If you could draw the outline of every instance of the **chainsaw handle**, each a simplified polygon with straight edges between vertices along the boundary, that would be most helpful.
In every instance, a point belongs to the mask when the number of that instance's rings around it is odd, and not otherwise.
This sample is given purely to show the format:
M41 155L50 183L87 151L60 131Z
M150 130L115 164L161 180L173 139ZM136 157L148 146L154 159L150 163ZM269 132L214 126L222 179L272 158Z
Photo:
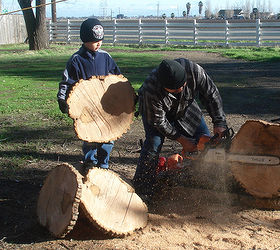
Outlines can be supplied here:
M225 142L229 143L234 135L234 132L232 128L228 128L222 132L220 137L220 135L218 134L220 133L217 133L213 136L212 136L207 144L212 145L217 145L223 142ZM221 138L218 140L217 140L219 137Z
M226 130L222 132L222 136L221 137L223 138L230 139L234 136L234 132L232 128L227 128Z
M232 128L228 128L221 133L221 138L230 139L233 137L234 133L233 129ZM218 138L219 137L219 133L217 133L212 137L211 137L210 141L213 139L214 140Z

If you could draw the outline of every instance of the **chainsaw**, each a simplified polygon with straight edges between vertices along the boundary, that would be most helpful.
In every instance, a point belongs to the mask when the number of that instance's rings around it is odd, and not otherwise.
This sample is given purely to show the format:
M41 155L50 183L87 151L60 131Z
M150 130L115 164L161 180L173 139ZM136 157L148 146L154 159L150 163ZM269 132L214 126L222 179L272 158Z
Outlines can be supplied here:
M160 156L156 172L158 174L163 171L167 171L178 170L182 169L186 165L186 161L188 161L188 165L192 163L192 161L201 161L205 163L220 164L224 164L234 162L249 164L274 165L279 165L280 161L279 157L275 156L261 155L253 155L235 154L229 153L230 146L234 135L234 132L232 128L227 128L221 135L217 134L211 137L207 136L202 136L199 141L197 147L198 150L194 152L182 155L178 154L174 154L166 158Z

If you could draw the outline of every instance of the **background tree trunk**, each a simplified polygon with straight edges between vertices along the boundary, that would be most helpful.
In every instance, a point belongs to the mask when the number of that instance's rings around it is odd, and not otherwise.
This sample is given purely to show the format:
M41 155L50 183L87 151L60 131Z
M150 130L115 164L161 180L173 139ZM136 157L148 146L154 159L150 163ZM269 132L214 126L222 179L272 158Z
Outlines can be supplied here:
M33 50L35 49L34 44L35 25L35 17L33 12L32 9L27 9L29 10L23 10L23 13L26 26L28 37L29 46L29 50ZM29 0L18 0L18 2L21 8L22 9L31 7L31 1Z
M53 7L51 8L52 14L52 22L55 23L57 22L56 9L56 4L55 0L51 0L52 4L51 6Z
M23 10L23 13L26 26L28 36L29 50L39 50L43 49L48 48L49 43L48 42L46 24L46 7L44 6L36 8L36 18L33 11L31 8L31 4L32 0L18 0L19 6L20 4L21 9L29 8L31 9ZM36 0L36 5L45 4L45 0Z
M34 37L35 44L35 50L39 50L48 48L49 45L48 40L46 25L46 6L44 5L46 2L46 0L36 0L36 5L40 5L43 4L43 6L38 8L36 8L36 19L35 38Z

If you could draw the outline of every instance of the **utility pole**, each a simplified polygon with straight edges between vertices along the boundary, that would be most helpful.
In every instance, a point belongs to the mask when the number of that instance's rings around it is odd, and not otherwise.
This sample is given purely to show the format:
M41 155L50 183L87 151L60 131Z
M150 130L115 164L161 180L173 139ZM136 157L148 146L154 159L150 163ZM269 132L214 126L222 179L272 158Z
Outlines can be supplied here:
M56 9L56 4L55 0L51 0L52 5L51 6L52 18L52 22L55 23L57 22Z

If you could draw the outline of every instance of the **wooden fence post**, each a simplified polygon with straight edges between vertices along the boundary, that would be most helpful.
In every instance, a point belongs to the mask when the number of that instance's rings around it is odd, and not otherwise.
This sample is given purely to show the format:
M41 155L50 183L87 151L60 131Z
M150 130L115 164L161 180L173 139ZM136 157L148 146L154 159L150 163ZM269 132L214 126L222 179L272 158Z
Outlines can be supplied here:
M52 24L52 20L49 20L49 42L51 43L53 40L53 33Z
M193 21L193 42L195 47L197 44L197 34L198 36L197 27L197 23L195 18Z
M117 39L117 34L116 36L117 29L116 25L117 27L117 23L116 19L114 19L113 28L113 46L115 46Z
M139 18L138 25L138 34L139 32L138 41L139 45L142 45L143 41L142 32L142 22L141 18Z
M71 43L71 33L70 35L71 29L71 28L70 24L71 26L70 19L67 19L67 43Z
M257 19L256 22L256 43L257 47L260 47L261 45L261 24L260 19Z
M228 47L229 45L229 25L228 20L225 20L225 46Z
M166 18L165 21L165 43L166 45L169 44L168 29L168 22Z

